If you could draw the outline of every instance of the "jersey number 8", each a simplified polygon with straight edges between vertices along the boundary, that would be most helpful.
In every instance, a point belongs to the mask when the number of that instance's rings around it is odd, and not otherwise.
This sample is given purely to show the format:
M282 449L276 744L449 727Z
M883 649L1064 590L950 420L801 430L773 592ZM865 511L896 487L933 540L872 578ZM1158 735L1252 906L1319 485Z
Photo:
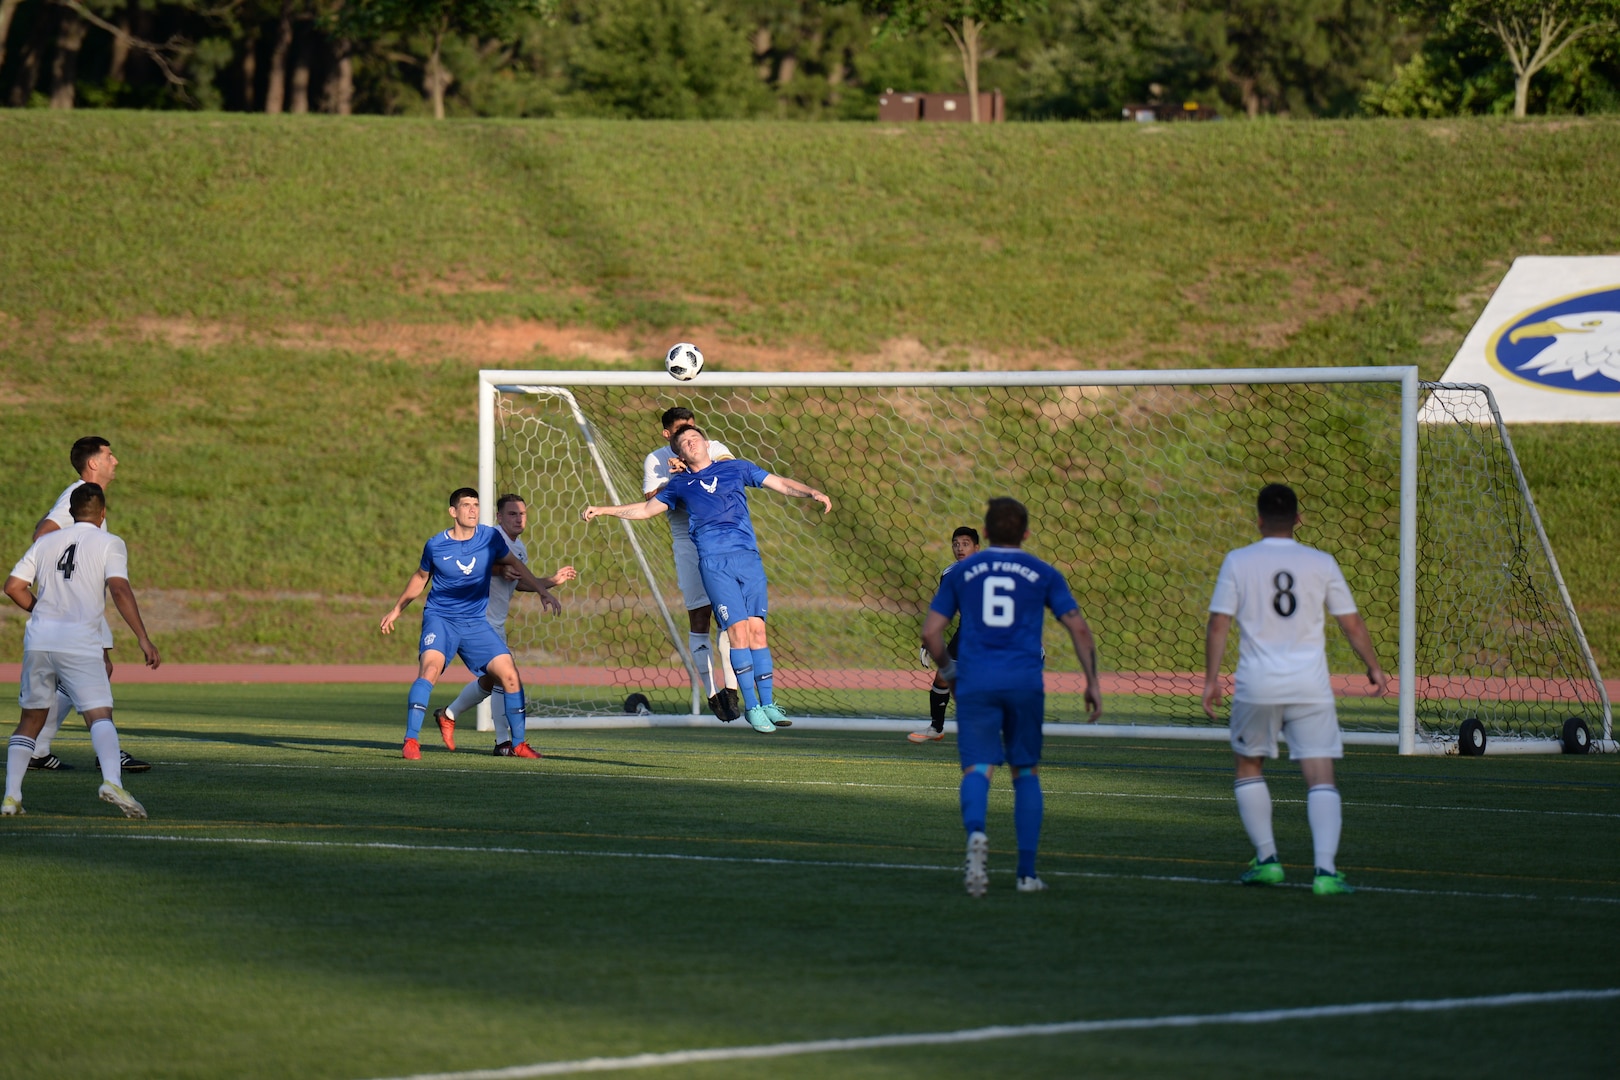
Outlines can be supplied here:
M1012 595L1007 595L1016 590L1016 580L1005 576L993 576L985 579L983 593L982 622L989 627L1003 628L1013 626L1015 619L1015 603Z

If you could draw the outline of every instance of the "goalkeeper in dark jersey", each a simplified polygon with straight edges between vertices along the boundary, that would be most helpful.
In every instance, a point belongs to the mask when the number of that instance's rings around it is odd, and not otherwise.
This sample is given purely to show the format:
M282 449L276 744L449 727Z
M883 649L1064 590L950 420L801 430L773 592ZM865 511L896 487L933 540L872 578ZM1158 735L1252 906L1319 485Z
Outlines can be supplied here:
M930 727L909 733L907 737L910 742L919 743L942 740L946 711L951 698L951 689L936 673L929 694ZM954 531L951 538L951 546L954 562L939 573L941 582L959 566L961 562L979 551L981 542L978 530L963 525ZM953 632L947 647L950 660L957 659L957 635ZM922 649L923 662L928 663L927 651Z

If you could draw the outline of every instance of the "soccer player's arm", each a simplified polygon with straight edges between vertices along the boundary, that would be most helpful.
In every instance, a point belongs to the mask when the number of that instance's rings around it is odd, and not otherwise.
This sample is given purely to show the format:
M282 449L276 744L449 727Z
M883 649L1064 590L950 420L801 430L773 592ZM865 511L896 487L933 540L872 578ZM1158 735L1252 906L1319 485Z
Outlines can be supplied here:
M127 577L127 555L120 559L119 554L122 544L109 554L106 582L108 592L116 609L134 634L141 650L147 667L155 669L160 666L161 658L158 650L149 638L140 613L135 595Z
M7 597L25 612L32 612L36 600L31 590L37 567L35 546L31 545L10 573L4 585L4 591Z
M1210 613L1206 628L1205 669L1202 705L1207 716L1216 720L1215 710L1221 699L1219 672L1237 605L1236 583L1229 571L1227 562L1223 561L1210 607Z
M1096 723L1102 715L1102 705L1095 640L1089 624L1077 606L1059 617L1059 621L1069 633L1076 655L1086 677L1084 696L1088 712L1088 723Z
M422 559L417 570L408 581L404 590L396 604L383 618L380 623L382 634L390 634L397 620L409 604L422 594L431 579L432 556L424 544Z
M767 474L759 481L758 486L795 498L813 498L824 506L824 513L829 513L833 507L832 500L822 492L796 481L774 474Z
M548 589L554 589L559 585L572 580L578 575L573 565L567 565L559 568L554 574L549 577L537 579ZM515 580L519 582L517 586L518 591L535 592L522 583L521 579L514 576L508 576L508 580Z
M494 561L494 565L504 567L510 574L514 574L518 589L539 594L543 609L560 613L562 606L560 601L550 590L547 584L540 579L512 552L508 551L505 555Z
M32 541L37 541L42 537L52 532L60 530L60 526L47 515L37 524L32 537Z
M947 684L953 684L955 679L955 662L949 657L945 633L958 608L953 582L943 577L926 614L921 634L924 650L933 660L938 672L938 679Z
M1353 598L1337 565L1327 591L1327 605L1356 654L1364 663L1373 695L1382 696L1387 692L1388 678L1378 661L1372 641L1363 618L1355 608Z
M668 479L659 475L657 450L648 454L644 461L644 472L643 491L645 499L651 499L668 483Z
M715 440L710 440L708 447L709 455L712 461L716 461L733 460L735 456L723 443Z
M626 520L646 520L664 513L670 508L670 504L663 498L666 492L662 491L653 497L642 503L627 504L616 506L588 506L581 512L582 521L589 522L598 517L605 516L617 517Z

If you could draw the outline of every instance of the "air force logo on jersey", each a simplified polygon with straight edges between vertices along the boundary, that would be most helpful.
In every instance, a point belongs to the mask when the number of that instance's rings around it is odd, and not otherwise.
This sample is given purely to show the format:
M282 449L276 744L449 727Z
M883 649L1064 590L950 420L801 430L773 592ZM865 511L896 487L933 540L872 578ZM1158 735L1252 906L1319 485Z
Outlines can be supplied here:
M455 560L458 569L460 569L464 576L472 574L476 564L476 556L472 561L464 564L458 559Z
M716 478L708 482L701 480L698 481L700 487L705 491L713 495L717 489L719 480L717 476Z
M1620 395L1620 287L1609 287L1560 299L1529 310L1496 330L1485 349L1491 365L1511 378L1541 388L1581 394Z

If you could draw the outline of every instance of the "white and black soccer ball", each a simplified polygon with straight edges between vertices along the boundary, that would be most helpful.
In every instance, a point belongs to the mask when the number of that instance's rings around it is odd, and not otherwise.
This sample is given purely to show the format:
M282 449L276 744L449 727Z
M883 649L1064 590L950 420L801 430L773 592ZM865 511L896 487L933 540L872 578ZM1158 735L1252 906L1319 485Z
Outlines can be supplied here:
M666 370L675 380L688 381L693 379L702 371L704 364L704 356L696 345L684 342L675 345L666 353Z

